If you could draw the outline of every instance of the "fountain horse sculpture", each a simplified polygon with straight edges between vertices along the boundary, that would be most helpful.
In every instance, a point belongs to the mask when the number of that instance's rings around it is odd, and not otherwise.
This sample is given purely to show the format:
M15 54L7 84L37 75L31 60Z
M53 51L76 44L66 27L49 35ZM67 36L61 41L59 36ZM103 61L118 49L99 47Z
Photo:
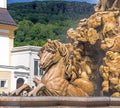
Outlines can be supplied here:
M27 95L29 96L34 95L32 96L41 95L59 96L88 96L93 94L85 91L91 91L90 88L93 90L93 85L90 81L86 81L79 78L80 79L76 79L81 83L78 86L73 83L75 82L71 82L71 84L67 79L66 81L65 74L67 65L69 61L69 52L66 46L58 41L56 40L52 40L54 41L49 40L43 47L40 51L38 55L40 57L40 61L39 66L46 72L42 78L40 82L36 88Z
M60 42L56 40L48 40L46 44L42 47L38 54L39 58L40 56L40 60L39 67L46 71L44 75L40 81L37 81L37 87L32 90L28 93L28 96L63 96L89 96L93 95L94 87L92 82L88 80L83 80L85 79L79 78L77 79L72 82L68 81L65 76L65 74L67 70L66 68L68 64L69 60L69 51L65 45Z

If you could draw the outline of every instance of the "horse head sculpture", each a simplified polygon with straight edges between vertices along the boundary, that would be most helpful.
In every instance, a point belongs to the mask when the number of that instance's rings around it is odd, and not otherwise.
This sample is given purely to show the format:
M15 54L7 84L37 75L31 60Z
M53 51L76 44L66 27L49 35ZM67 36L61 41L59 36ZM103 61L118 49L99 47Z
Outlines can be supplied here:
M66 63L68 60L68 51L64 44L62 44L57 40L53 40L53 41L49 39L47 42L39 52L38 55L40 58L40 63L39 64L40 68L44 69L45 70L50 67L54 64L58 62L60 59L64 57L64 62Z

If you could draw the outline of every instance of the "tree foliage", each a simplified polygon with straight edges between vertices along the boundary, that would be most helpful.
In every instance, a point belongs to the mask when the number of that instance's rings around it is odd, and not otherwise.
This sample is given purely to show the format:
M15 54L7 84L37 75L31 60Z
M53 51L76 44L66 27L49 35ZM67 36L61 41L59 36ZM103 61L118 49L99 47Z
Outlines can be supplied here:
M87 17L91 14L93 13L93 5L85 2L75 2L57 1L32 1L34 2L18 3L13 3L8 5L8 9L11 15L14 19L18 25L18 30L16 30L15 35L15 46L28 45L38 45L42 46L48 38L53 39L60 39L60 40L65 42L66 40L66 32L68 29L68 28L76 26L76 25L79 21L82 18Z

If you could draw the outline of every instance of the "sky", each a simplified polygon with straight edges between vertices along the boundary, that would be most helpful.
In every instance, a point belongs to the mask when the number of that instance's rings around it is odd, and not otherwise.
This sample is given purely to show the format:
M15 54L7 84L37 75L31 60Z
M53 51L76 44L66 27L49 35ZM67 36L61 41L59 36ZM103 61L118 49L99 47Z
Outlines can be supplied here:
M71 1L78 1L83 2L84 1L89 3L96 4L98 0L68 0ZM6 0L9 2L7 3L16 2L25 2L34 1L32 0Z

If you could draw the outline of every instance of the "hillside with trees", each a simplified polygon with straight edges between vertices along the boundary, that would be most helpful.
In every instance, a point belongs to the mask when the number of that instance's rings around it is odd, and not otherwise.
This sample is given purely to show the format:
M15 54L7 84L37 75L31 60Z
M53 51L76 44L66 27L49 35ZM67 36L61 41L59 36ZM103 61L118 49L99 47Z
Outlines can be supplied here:
M17 31L16 29L15 36L15 46L32 45L38 46L42 46L46 41L46 39L50 38L51 39L59 39L64 42L67 42L66 34L67 30L71 27L76 27L80 19L87 17L88 17L94 12L93 7L93 5L85 2L78 2L54 1L33 1L35 2L17 3L13 3L8 5L8 10L13 18L19 27Z

